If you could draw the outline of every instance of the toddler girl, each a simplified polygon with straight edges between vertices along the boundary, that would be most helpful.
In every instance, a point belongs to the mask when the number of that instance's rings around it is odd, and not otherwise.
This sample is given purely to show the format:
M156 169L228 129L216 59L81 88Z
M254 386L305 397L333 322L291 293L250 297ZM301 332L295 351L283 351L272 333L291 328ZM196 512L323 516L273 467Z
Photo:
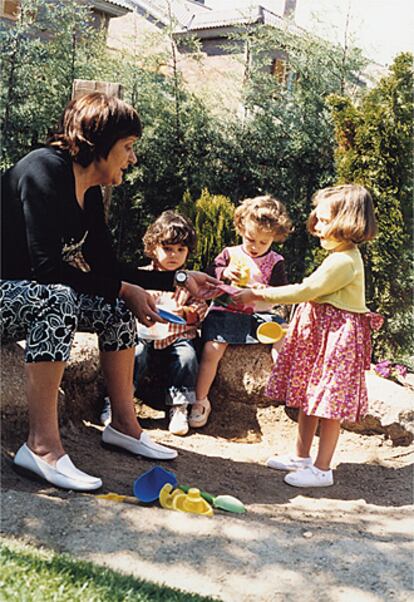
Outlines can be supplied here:
M245 200L235 211L234 222L236 230L242 237L242 245L225 248L214 260L214 273L219 280L246 287L280 286L287 283L284 258L270 248L274 241L283 242L291 231L291 223L284 205L269 195ZM192 428L202 428L207 422L211 409L208 394L217 372L218 366L228 344L245 344L258 343L256 336L258 322L255 316L226 309L213 302L210 310L203 324L202 337L205 341L196 386L196 402L192 407L189 423ZM275 315L262 313L260 317L264 320L284 321ZM274 354L279 343L275 343Z
M193 340L197 337L197 330L208 309L207 303L203 300L192 297L186 288L180 287L174 292L149 291L157 305L164 306L171 312L184 318L186 322L184 325L168 323L164 337L150 340L143 333L148 331L139 325L138 330L139 341L135 351L134 385L138 395L143 380L154 364L162 369L165 385L165 402L169 409L169 431L176 435L185 435L188 431L188 406L195 401L195 387L198 364L196 351ZM177 213L167 209L148 228L143 238L145 255L153 261L142 269L161 271L175 271L184 268L186 261L196 242L196 234L193 226L188 219ZM110 420L111 401L106 397L104 409L101 415L101 421Z
M329 251L329 255L315 272L301 283L278 288L240 291L233 298L238 302L247 303L264 299L276 303L300 303L290 326L281 351L268 383L267 395L276 400L285 401L287 406L299 408L296 454L282 457L271 457L266 463L271 469L296 471L285 476L284 482L297 487L322 487L333 485L333 475L330 465L337 444L341 421L357 421L367 411L367 394L364 371L370 367L370 330L381 327L382 319L378 314L371 314L365 305L364 282L364 267L357 244L373 239L377 231L372 200L366 189L359 185L351 184L321 190L314 197L314 208L307 223L310 233L319 238L321 246ZM320 434L318 453L314 463L310 456L311 445L319 422Z

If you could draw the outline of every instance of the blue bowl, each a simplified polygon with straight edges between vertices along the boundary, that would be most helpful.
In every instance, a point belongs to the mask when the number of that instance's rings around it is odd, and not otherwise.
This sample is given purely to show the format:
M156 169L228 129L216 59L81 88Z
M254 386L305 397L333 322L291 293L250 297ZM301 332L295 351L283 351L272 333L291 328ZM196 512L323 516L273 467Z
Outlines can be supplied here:
M157 308L157 312L159 316L168 322L175 324L179 324L182 325L186 324L186 320L185 319L158 306Z
M156 466L140 475L134 482L133 487L133 492L135 497L142 502L151 502L156 501L163 486L167 483L173 484L173 489L177 484L177 479L175 473L167 470L160 466Z

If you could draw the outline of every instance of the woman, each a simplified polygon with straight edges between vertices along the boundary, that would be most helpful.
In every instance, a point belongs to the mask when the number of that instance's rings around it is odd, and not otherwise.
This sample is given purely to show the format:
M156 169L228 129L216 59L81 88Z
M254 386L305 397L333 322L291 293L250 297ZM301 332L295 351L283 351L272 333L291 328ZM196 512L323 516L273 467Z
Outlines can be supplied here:
M207 275L197 272L157 272L141 271L118 262L113 251L110 234L105 222L100 185L120 185L124 169L137 162L133 146L141 135L141 124L136 111L121 100L97 92L70 102L63 115L61 131L49 140L46 147L30 152L4 175L2 183L2 279L0 283L0 302L2 311L1 332L4 342L26 338L25 362L26 389L29 411L29 433L27 441L17 452L14 461L16 467L42 478L55 486L76 490L95 490L103 485L100 478L86 474L75 467L63 449L58 426L57 403L58 390L76 329L92 330L98 334L101 363L113 411L111 424L104 429L102 439L105 444L125 449L134 454L156 459L174 459L178 452L153 442L142 430L135 416L132 387L136 332L135 317L146 326L160 320L151 296L144 289L172 290L175 285L186 286L194 296L207 296L216 281Z

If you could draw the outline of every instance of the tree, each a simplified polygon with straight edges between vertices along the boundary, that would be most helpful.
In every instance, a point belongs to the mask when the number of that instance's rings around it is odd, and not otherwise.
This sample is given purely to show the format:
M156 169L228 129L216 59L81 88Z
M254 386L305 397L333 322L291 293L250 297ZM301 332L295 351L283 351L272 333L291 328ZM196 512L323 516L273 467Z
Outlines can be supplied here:
M412 159L413 153L413 99L412 95L413 59L411 53L403 53L397 57L390 69L390 74L382 79L379 84L366 95L359 106L354 105L347 97L331 96L330 101L335 122L337 143L336 159L339 182L357 182L367 187L373 193L379 229L378 238L363 251L367 267L367 297L371 307L386 317L386 325L376 338L376 352L394 357L403 351L408 351L413 341L412 316L412 279L410 275L410 267L412 251L412 205L413 183Z
M237 236L234 230L233 219L235 207L229 199L222 195L211 195L207 189L203 189L201 196L194 204L188 191L184 196L182 203L178 205L177 210L191 219L195 227L197 235L197 245L192 262L193 269L206 269L213 261L216 256L227 246L234 245Z
M50 0L24 0L17 22L1 31L2 68L1 73L0 112L2 138L2 166L6 167L30 150L43 143L49 130L58 120L64 107L71 96L73 78L88 79L98 71L104 72L104 65L111 64L111 59L106 50L104 36L91 27L90 13L87 7L79 3L57 3Z

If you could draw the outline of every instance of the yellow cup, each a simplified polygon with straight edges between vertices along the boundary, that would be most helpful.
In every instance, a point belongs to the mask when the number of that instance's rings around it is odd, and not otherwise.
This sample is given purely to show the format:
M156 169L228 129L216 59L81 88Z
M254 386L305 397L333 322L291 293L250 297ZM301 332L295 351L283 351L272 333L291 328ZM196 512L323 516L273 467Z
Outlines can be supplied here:
M283 328L276 322L265 322L260 324L256 332L256 336L260 343L265 344L272 344L282 339L286 335L287 330Z

